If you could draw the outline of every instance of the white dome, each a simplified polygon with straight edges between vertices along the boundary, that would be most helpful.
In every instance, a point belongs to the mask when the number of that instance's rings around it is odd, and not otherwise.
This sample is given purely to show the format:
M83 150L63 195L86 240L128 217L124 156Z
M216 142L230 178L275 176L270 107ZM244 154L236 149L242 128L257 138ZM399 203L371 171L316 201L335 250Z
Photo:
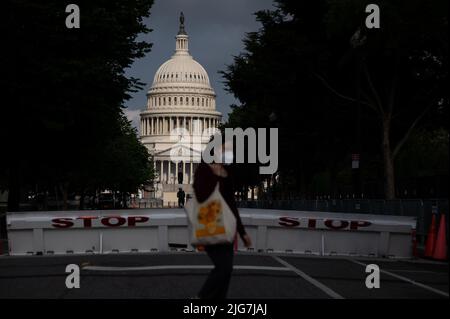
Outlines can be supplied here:
M152 87L153 88L162 84L167 84L178 85L176 84L186 85L203 86L207 88L211 88L208 75L205 69L189 55L183 54L175 54L173 57L161 65L155 74Z
M151 112L169 111L170 112L201 112L216 116L220 114L216 111L215 98L215 93L210 84L208 74L201 64L196 61L189 53L188 44L189 37L185 31L183 22L180 16L180 29L175 38L176 42L175 52L169 60L165 62L160 66L155 74L152 85L147 94L148 100L147 105L147 109Z

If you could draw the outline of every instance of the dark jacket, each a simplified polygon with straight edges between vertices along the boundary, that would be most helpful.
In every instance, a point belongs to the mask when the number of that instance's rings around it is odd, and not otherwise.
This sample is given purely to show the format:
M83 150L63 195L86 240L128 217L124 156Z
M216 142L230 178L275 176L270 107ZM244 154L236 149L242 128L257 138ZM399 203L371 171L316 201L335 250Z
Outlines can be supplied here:
M205 201L212 193L218 182L219 182L219 191L236 218L237 231L242 239L246 232L241 220L234 198L233 181L229 171L226 166L224 166L227 171L228 175L227 177L216 176L208 164L201 162L195 172L193 186L196 199L200 202Z

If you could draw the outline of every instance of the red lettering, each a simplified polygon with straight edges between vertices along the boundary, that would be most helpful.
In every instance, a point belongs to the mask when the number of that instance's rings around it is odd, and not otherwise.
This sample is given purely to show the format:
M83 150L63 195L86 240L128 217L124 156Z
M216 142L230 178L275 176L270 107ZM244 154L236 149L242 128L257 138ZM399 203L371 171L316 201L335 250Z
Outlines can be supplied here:
M308 228L316 228L316 219L309 219L308 222Z
M349 224L349 222L348 221L338 220L333 220L329 219L324 222L325 226L326 226L329 228L337 230L340 229L346 228ZM334 222L338 222L339 224L340 225L335 225Z
M136 223L143 223L148 221L149 219L148 217L142 216L132 216L128 217L128 226L136 226Z
M99 217L93 216L83 216L76 218L79 219L83 220L83 226L86 228L88 228L92 227L92 221L93 219L97 219Z
M371 225L371 222L365 221L351 221L350 225L350 229L352 230L356 230L360 227L366 227Z
M289 227L295 227L300 225L300 223L297 218L289 217L280 217L279 220L279 225Z
M73 226L75 224L72 222L72 218L54 218L56 219L52 219L53 224L52 225L53 227L58 228L68 228Z
M110 216L108 217L103 217L101 221L103 225L111 227L116 227L124 225L126 223L126 219L122 217L118 216ZM118 221L116 223L112 223L111 220L115 220L114 219Z

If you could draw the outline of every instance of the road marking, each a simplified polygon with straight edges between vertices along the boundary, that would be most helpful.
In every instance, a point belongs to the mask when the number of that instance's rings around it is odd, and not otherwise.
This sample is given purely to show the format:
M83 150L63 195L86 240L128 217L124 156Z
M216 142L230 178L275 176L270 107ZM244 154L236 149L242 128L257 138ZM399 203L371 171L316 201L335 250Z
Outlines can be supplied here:
M405 277L396 274L382 269L380 268L381 272L389 275L396 278L407 282L417 286L428 290L443 296L449 297L449 294L443 291L436 289L432 287L415 281ZM364 267L367 265L358 261L350 259L347 259L352 262L360 265Z
M101 266L88 266L82 267L83 270L98 271L132 271L155 270L162 270L185 269L211 269L214 267L211 265L160 265L156 266L151 266L129 267L123 267ZM235 265L232 269L239 270L255 270L278 271L291 271L291 269L284 267L275 267L261 266L239 265Z
M285 261L277 256L272 256L273 258L300 276L304 279L318 288L334 299L344 299L344 297L340 295L330 288L313 278L294 266Z
M445 275L447 276L448 274L444 272L440 272L425 270L413 270L395 269L385 269L385 271L399 272L412 273L425 273L440 274Z

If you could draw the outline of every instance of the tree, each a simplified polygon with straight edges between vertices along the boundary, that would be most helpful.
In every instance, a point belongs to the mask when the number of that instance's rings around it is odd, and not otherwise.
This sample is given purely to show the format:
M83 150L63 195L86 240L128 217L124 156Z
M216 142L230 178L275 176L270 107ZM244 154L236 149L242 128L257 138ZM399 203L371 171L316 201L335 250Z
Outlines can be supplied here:
M359 21L363 21L363 10L366 4L360 1L349 0L345 1L331 1L327 22L332 41L343 41L355 30L350 42L351 46L345 53L349 63L357 64L359 69L356 80L359 85L360 103L374 111L380 128L385 180L385 198L390 199L395 197L395 183L394 162L401 149L414 131L423 123L424 117L431 115L431 119L444 116L448 105L448 96L446 90L448 58L448 22L446 12L449 2L439 1L431 3L421 0L401 2L382 1L378 3L382 16L383 26L379 29L366 29ZM333 89L321 75L315 74L329 90L345 99L356 100ZM349 78L337 75L336 78L341 81Z
M297 182L292 187L307 193L318 176L328 170L333 191L339 189L336 176L343 168L343 164L355 149L363 153L363 158L380 159L384 174L384 194L387 199L395 198L395 179L394 160L414 130L430 123L441 127L448 110L448 97L444 88L447 78L447 1L438 1L431 3L421 0L393 3L386 1L378 2L381 12L381 29L366 29L365 24L365 2L353 0L335 1L331 0L311 1L278 0L276 10L256 12L256 16L263 26L258 32L249 33L244 41L245 49L223 73L228 90L238 98L241 104L233 109L230 119L234 125L247 125L247 120L252 117L251 123L258 126L277 125L280 131L280 179L282 183L294 175Z
M2 53L4 57L2 84L8 103L0 120L0 134L2 138L4 154L0 160L1 187L9 190L8 211L18 211L21 197L29 190L46 192L58 189L67 197L69 190L82 189L87 185L116 186L127 191L142 181L134 175L148 168L149 162L143 159L144 153L124 123L123 102L131 97L129 93L141 88L142 84L137 79L125 77L125 69L150 50L152 44L137 40L139 34L151 32L143 23L143 18L148 17L152 2L145 0L111 1L97 0L77 2L81 12L81 28L68 30L65 25L67 3L55 0L44 2L23 0L18 1L6 1L4 8L7 13L3 22L7 27L5 48ZM132 176L121 176L123 180L102 181L96 170L104 159L108 160L107 149L111 150L111 141L116 141L117 150L127 151L138 157L126 164ZM119 174L115 171L108 171L109 175ZM151 177L146 173L141 177L147 179Z

